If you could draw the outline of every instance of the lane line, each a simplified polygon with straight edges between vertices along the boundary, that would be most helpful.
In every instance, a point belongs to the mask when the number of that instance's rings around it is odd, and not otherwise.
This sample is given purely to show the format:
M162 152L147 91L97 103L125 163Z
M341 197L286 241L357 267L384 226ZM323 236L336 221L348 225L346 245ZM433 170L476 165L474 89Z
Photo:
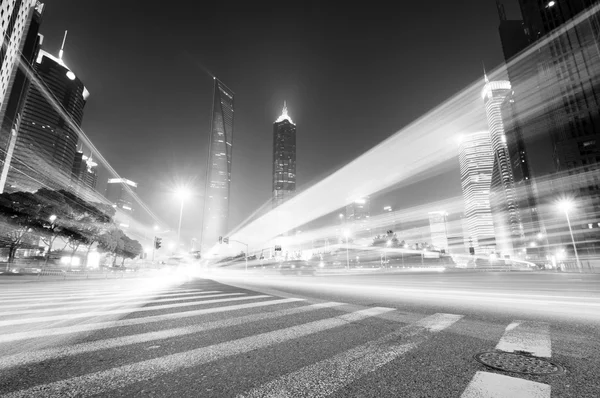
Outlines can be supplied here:
M551 358L551 341L549 328L549 324L545 322L541 322L517 320L507 326L501 339L495 348L502 351L509 352L526 352L534 356Z
M243 297L198 301L187 303L166 304L162 305L148 307L130 308L117 309L102 311L91 311L86 313L72 314L64 314L51 316L10 320L6 321L0 321L0 327L12 326L26 324L52 321L63 320L68 320L109 315L126 314L138 312L154 311L164 309L213 304L223 302L271 297L267 295L258 295L254 296L247 296ZM244 295L244 293L230 293L226 294L221 294L205 296L206 297L213 297L234 296Z
M176 293L191 293L205 290L203 289L186 289L181 291L177 291L166 289L156 289L158 290L145 289L133 290L120 290L95 292L85 291L78 293L57 292L54 294L20 294L2 297L0 297L0 301L6 302L19 301L37 301L47 299L67 299L91 297L106 297L122 295L137 294L150 294L157 293L155 294Z
M333 393L387 364L417 347L435 333L442 331L461 319L462 315L446 314L435 314L375 340L348 350L325 360L306 366L294 372L285 375L243 394L238 395L237 398L255 398L262 397L283 398L303 396L314 398L328 396Z
M110 306L110 304L98 305L98 301L94 301L95 304L75 305L69 305L56 307L37 309L26 309L2 312L0 312L0 316L5 316L27 314L33 314L79 310L95 308L100 308ZM117 305L131 305L148 304L186 300L193 300L205 297L215 297L214 294L223 293L220 291L206 291L199 294L206 294L207 296L200 295L184 297L173 297L153 300L152 297L142 298L144 297L137 298L136 296L137 301L133 300L118 299L111 299L110 302L113 302Z
M8 398L24 397L73 396L84 397L103 394L126 387L131 384L153 379L160 376L209 363L222 359L256 350L295 339L340 327L394 310L393 308L375 307L348 314L264 333L239 339L134 363L110 369L37 386L3 395Z
M0 371L14 367L27 365L45 361L120 347L189 335L211 330L219 329L291 315L344 305L343 303L333 302L328 302L270 312L254 314L215 321L193 326L169 329L101 340L62 347L57 347L21 353L13 355L0 357Z
M139 318L126 319L113 321L76 325L66 327L50 328L42 330L36 330L20 332L8 334L0 334L0 343L4 343L36 338L86 332L126 326L140 325L198 316L203 315L249 309L296 302L305 301L305 299L295 298L282 299L265 301L204 309L199 310L185 311Z
M2 309L7 308L33 307L53 305L51 303L58 303L69 302L75 300L79 303L116 300L119 299L124 299L142 297L168 297L194 295L203 293L205 291L199 290L194 292L174 293L168 293L152 292L140 293L105 295L96 295L76 297L65 297L58 299L51 299L45 298L7 301L3 301L1 306ZM10 304L4 305L5 303L22 302L26 301L31 303Z
M536 382L494 373L478 371L473 378L460 398L513 398L517 397L522 398L551 398L551 386L546 384Z

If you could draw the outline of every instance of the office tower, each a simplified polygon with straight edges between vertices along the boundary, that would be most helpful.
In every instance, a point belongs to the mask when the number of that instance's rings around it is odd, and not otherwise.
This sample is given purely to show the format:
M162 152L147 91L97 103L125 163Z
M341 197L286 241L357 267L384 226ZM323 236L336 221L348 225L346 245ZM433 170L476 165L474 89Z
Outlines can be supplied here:
M3 1L0 7L1 21L0 31L1 35L0 60L1 69L0 78L0 193L3 192L11 162L18 130L21 119L21 113L30 82L25 69L31 69L42 41L43 37L38 34L44 5L36 1L12 1Z
M88 156L84 154L82 150L79 150L75 156L72 172L72 180L75 185L80 184L91 189L96 189L98 176L96 166L97 168L97 163L93 161L92 155Z
M462 136L459 145L459 161L461 177L461 184L465 208L465 220L467 232L465 240L469 246L475 248L475 254L492 253L495 249L494 229L490 203L490 191L494 159L490 139L489 132L484 131Z
M106 198L117 208L125 211L131 213L134 211L134 199L132 193L135 193L138 184L125 178L112 178L107 181Z
M55 189L63 189L69 186L79 138L78 130L82 122L83 112L89 93L79 78L67 67L62 58L63 51L62 47L57 58L41 49L35 61L34 70L39 82L32 82L23 107L23 115L15 144L13 157L7 180L7 190L16 191L34 191L43 186Z
M286 103L284 102L282 113L275 122L273 126L273 179L272 183L273 205L277 207L291 197L295 193L296 187L296 127L288 113Z
M449 247L448 236L447 218L448 214L444 211L436 211L428 213L431 234L431 238L432 246L436 249L441 251L448 252Z
M234 93L224 84L219 80L215 78L209 147L209 151L203 215L201 245L203 251L218 243L219 236L223 236L227 233L230 196L233 127L234 117Z
M351 203L346 206L346 215L345 217L347 226L351 227L353 234L357 235L364 231L369 230L370 206L370 197L366 196L365 197L359 198L355 200Z
M542 219L540 234L547 236L552 251L570 244L570 237L565 225L564 218L552 203L561 195L572 197L576 203L577 211L571 218L576 241L580 242L582 253L594 256L600 252L600 180L598 176L600 157L600 99L597 94L600 90L600 53L599 49L600 1L570 0L536 2L519 0L525 36L532 47L513 59L506 66L515 93L510 98L511 103L503 106L504 114L512 118L517 142L516 148L524 148L530 165L536 172L536 178L545 173L545 163L549 165L548 171L554 173L552 183L537 184L532 189L540 194L539 202L543 205L532 215ZM519 154L513 153L510 160L515 164ZM548 145L540 145L540 136L548 141Z
M518 205L518 201L511 164L508 152L507 141L502 117L501 106L511 91L510 81L489 81L486 74L482 95L484 102L489 129L490 139L494 162L490 192L490 203L494 222L497 250L504 255L512 255L524 244L524 232Z

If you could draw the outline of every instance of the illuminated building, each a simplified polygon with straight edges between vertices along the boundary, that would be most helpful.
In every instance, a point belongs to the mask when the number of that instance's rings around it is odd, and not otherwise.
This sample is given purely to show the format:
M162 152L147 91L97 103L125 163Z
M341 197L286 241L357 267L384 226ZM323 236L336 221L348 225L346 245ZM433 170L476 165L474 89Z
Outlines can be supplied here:
M227 232L230 197L231 170L232 160L232 147L234 112L234 93L222 82L214 78L214 90L207 173L203 214L201 245L203 251L218 243L219 236L225 236Z
M282 113L275 122L273 128L273 180L272 185L273 199L273 203L275 207L283 203L295 193L296 187L296 127L288 113L286 104L284 103Z
M442 250L447 253L449 248L448 243L448 237L447 218L448 214L444 211L437 211L433 212L428 212L431 235L432 246L436 249L441 251Z
M494 159L490 192L490 203L493 217L497 249L502 255L514 255L514 251L522 246L524 242L524 233L519 210L517 194L515 187L513 174L507 146L507 141L502 117L501 106L511 91L510 81L489 81L486 74L482 96L484 101L489 130L491 146Z
M345 219L347 224L352 228L355 233L368 230L369 226L368 222L370 217L370 197L367 196L356 199L353 202L346 206L346 215Z
M79 78L65 64L62 58L62 47L57 58L41 49L36 59L34 70L43 85L41 89L35 84L31 84L23 108L23 115L15 144L13 158L7 180L7 190L34 191L43 186L55 189L63 189L69 186L79 138L77 130L82 122L83 112L89 93Z
M3 1L1 6L0 45L0 165L0 193L3 192L11 162L18 130L22 115L22 108L29 88L30 80L24 70L27 67L32 68L41 44L43 37L38 34L44 5L36 1L14 1ZM20 62L23 67L18 67Z
M92 155L86 156L81 150L76 153L73 166L72 174L72 178L74 182L80 183L87 187L92 189L96 189L98 176L97 169L97 163L93 161Z
M137 183L124 178L112 178L108 179L106 193L106 197L115 207L131 213L134 211L134 199L132 195L137 188Z
M461 137L459 145L459 161L461 177L461 183L465 208L465 221L467 232L465 239L475 250L476 254L492 252L495 248L494 228L490 202L490 192L494 158L489 134L486 130Z

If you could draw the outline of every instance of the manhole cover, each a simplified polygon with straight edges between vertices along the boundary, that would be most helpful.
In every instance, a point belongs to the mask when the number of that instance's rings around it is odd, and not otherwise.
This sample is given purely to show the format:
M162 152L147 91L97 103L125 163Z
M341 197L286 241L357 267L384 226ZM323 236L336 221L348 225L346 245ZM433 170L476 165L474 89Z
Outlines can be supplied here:
M537 375L545 375L562 373L563 369L560 366L543 359L519 354L503 352L484 352L475 355L475 359L481 363L492 368L508 372Z

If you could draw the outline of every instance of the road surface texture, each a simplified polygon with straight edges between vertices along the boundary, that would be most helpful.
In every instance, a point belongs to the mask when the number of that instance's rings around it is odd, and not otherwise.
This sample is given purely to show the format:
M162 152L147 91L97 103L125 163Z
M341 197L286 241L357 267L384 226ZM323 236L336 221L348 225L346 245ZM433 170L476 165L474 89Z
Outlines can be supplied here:
M231 272L191 277L173 277L67 281L17 281L0 284L0 395L7 397L324 397L596 397L600 396L600 275L525 273L420 273L357 275L303 276L251 275ZM526 374L499 370L488 365L532 372L540 374Z

